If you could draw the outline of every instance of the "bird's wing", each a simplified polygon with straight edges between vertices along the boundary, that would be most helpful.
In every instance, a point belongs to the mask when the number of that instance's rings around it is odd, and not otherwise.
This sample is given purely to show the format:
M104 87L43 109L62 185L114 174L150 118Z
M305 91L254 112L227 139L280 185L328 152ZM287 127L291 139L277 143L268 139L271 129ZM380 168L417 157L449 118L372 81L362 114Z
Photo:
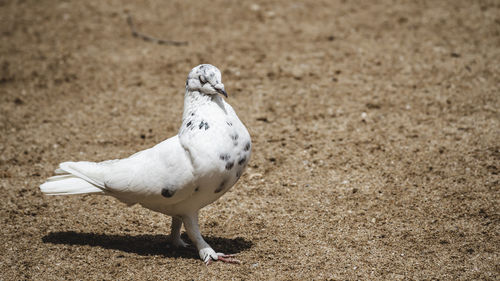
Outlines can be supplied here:
M183 200L192 194L194 183L193 170L190 159L180 144L177 135L149 149L136 153L128 158L98 162L67 162L61 163L59 169L83 179L100 188L108 194L114 196L123 201L130 204L159 200L166 204L173 204Z

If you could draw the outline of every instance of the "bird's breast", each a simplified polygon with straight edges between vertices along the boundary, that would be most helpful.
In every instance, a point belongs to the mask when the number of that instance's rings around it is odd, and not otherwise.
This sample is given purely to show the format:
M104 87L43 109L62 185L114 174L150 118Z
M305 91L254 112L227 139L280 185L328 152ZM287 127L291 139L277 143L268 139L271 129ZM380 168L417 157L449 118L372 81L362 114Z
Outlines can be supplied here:
M198 119L194 118L184 121L185 130L181 133L181 140L185 148L189 153L194 168L194 172L197 179L195 191L191 199L200 208L216 200L231 188L238 180L246 167L251 155L251 141L249 133L239 119L235 116L227 116L224 118L219 118L215 119L203 118Z

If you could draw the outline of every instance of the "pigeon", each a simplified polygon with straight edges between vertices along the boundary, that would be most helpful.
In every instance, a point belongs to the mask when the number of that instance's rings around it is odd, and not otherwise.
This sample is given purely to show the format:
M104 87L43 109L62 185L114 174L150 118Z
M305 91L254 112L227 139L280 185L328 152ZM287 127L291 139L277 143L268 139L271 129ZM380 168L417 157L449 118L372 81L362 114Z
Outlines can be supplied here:
M171 232L168 240L175 247L185 247L189 245L181 239L180 232L183 224L190 239L196 247L202 260L208 265L214 261L221 261L231 263L241 263L232 255L215 252L203 238L199 230L198 215L200 209L216 200L229 190L238 180L244 171L250 158L252 145L249 133L232 108L221 96L227 96L219 69L209 64L201 64L192 69L187 76L182 123L178 134L148 149L136 153L127 158L95 162L84 161L60 163L53 176L40 185L40 190L47 195L96 194L112 196L130 206L137 204L149 209L172 217Z

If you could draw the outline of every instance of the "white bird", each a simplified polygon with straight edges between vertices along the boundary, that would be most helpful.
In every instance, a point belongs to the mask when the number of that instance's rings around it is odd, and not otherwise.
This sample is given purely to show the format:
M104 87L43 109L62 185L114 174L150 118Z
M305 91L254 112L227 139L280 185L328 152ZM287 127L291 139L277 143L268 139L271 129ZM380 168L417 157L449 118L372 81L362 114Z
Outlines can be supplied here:
M43 193L50 195L84 194L89 193L110 195L131 206L137 203L148 209L172 216L172 225L169 240L175 247L184 247L188 245L180 238L180 231L183 223L189 237L199 252L200 257L207 265L216 260L232 263L240 263L233 256L215 252L201 236L198 224L198 213L201 208L215 201L232 187L241 176L250 158L251 150L251 138L246 128L239 119L231 106L218 93L228 97L221 80L221 73L216 67L208 64L202 64L192 69L187 77L182 123L178 134L148 149L138 152L127 158L96 162L81 161L77 162L62 162L55 171L57 175L49 178L39 187Z

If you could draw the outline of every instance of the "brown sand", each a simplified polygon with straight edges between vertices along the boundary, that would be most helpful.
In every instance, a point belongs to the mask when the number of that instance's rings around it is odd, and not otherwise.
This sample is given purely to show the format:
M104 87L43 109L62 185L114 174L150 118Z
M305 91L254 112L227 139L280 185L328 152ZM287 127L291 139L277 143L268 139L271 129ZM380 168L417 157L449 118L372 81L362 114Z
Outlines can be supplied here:
M500 6L498 1L260 1L116 1L0 1L0 160L1 216L0 245L0 280L80 280L233 280L353 279L371 280L435 279L446 280L499 280L500 218L499 202L500 138ZM181 120L185 77L190 69L203 62L220 67L231 103L252 134L254 147L249 169L236 186L220 200L201 211L202 233L216 250L239 255L242 265L216 263L206 268L194 249L170 250L165 240L170 224L168 217L137 207L128 208L112 198L93 196L44 197L37 188L59 163L68 160L102 160L125 156L153 145L175 134ZM188 46L159 45L132 37L124 15L129 11L140 31L159 38L189 41Z

